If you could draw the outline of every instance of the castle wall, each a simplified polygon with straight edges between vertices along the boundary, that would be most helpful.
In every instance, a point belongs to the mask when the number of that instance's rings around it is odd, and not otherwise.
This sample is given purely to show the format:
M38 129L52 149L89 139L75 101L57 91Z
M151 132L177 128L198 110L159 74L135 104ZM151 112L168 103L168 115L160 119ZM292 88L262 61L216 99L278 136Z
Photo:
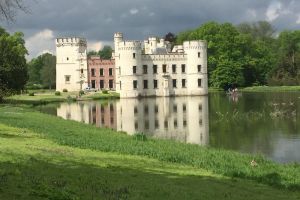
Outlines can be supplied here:
M149 40L144 41L145 52L142 54L141 42L137 41L124 41L122 36L121 38L118 32L117 38L115 37L115 48L116 70L116 89L120 94L121 98L127 98L141 96L175 96L198 95L205 95L208 93L207 82L207 46L205 41L189 41L178 47L180 51L161 54L153 54L155 48L166 47L164 40L157 42L156 38L149 38ZM134 81L137 81L137 88L134 88ZM157 72L152 71L155 65L157 69ZM157 87L154 87L154 80L157 84ZM137 67L135 73L133 67ZM184 72L181 68L185 68ZM133 59L133 53L135 56ZM163 70L165 68L165 73Z

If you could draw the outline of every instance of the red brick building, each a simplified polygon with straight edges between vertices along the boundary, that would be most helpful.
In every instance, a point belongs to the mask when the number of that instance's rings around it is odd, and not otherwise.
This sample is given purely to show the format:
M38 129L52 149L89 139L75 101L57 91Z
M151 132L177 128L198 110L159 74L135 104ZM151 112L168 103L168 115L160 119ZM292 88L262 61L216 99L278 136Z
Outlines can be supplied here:
M98 56L91 56L88 60L88 77L89 87L92 88L99 90L107 89L111 90L115 90L115 61L114 59L106 60L102 59Z

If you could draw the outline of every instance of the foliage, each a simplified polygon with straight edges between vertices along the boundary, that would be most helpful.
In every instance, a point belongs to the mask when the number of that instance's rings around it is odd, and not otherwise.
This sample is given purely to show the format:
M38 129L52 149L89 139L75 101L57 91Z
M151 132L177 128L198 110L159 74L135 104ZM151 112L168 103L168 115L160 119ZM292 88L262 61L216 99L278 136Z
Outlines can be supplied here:
M27 71L25 55L28 53L25 47L25 42L23 38L23 33L18 32L11 35L4 30L0 26L0 102L4 96L11 94L17 93L24 89L24 87L28 78L27 75Z
M177 39L178 44L186 40L196 40L200 39L208 41L208 74L210 86L216 87L225 88L231 85L242 86L247 86L265 84L267 81L268 74L274 66L275 61L274 50L274 42L273 35L274 31L271 25L267 22L259 22L252 24L244 23L236 27L229 23L220 24L215 22L209 22L193 30L189 30L178 34Z
M27 95L30 96L35 96L34 92L31 92Z
M234 152L203 147L196 145L185 144L172 141L149 139L141 141L126 135L117 133L116 131L110 129L98 128L73 121L68 121L52 116L22 108L14 107L2 107L0 114L0 123L29 130L40 134L46 139L51 140L61 145L105 152L114 152L120 154L142 156L172 163L182 164L195 167L195 168L209 170L214 173L234 178L248 179L281 188L287 188L296 190L300 189L300 170L299 165L290 164L282 165L269 161L259 156L248 155ZM258 165L255 169L249 164L254 158Z
M61 92L60 91L56 91L55 94L56 96L60 96L61 94Z
M63 93L64 91L65 93L69 91L67 89L63 89Z
M102 90L102 94L108 94L108 90Z
M270 75L269 80L269 84L272 85L299 85L300 83L300 31L296 30L297 31L285 31L281 32L278 38L278 55L277 53L278 58L277 65Z
M79 93L80 96L84 95L86 93L82 90L80 90Z
M92 51L88 52L88 57L95 56L100 56L101 59L111 59L112 57L112 51L113 51L111 47L112 46L106 45L103 48L97 52L96 51Z
M43 86L44 87L51 89L55 87L56 81L56 56L53 55L49 53L45 53L31 60L28 64L28 71L29 79L27 85L30 89L33 85L39 84Z

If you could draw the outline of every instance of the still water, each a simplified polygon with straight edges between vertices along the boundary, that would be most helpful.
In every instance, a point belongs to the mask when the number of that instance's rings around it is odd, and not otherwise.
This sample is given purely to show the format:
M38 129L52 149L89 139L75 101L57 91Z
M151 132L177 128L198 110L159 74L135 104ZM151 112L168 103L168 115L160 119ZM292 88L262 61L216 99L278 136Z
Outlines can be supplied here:
M39 107L41 111L56 115L65 119L74 120L84 123L93 124L99 127L106 127L115 129L119 131L124 131L131 135L137 133L143 133L150 137L176 140L182 142L232 150L249 153L262 154L271 159L280 162L300 162L300 93L291 92L289 93L242 93L236 96L229 96L223 93L212 93L208 96L194 97L158 98L130 99L124 99L109 101L86 101L70 103L64 103Z

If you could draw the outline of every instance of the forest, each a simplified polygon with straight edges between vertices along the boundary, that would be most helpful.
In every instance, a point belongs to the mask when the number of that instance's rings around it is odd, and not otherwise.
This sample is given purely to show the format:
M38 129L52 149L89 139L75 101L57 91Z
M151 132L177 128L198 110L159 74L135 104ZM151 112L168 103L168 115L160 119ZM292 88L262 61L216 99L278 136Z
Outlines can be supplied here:
M203 24L198 28L181 32L176 35L170 33L166 35L165 39L176 44L182 44L183 41L190 40L206 40L208 47L208 74L210 87L223 88L234 86L242 87L264 85L274 86L291 85L300 85L300 30L284 30L280 32L276 31L272 25L264 20L252 23L243 23L238 25L234 25L230 23L224 23L210 22Z

